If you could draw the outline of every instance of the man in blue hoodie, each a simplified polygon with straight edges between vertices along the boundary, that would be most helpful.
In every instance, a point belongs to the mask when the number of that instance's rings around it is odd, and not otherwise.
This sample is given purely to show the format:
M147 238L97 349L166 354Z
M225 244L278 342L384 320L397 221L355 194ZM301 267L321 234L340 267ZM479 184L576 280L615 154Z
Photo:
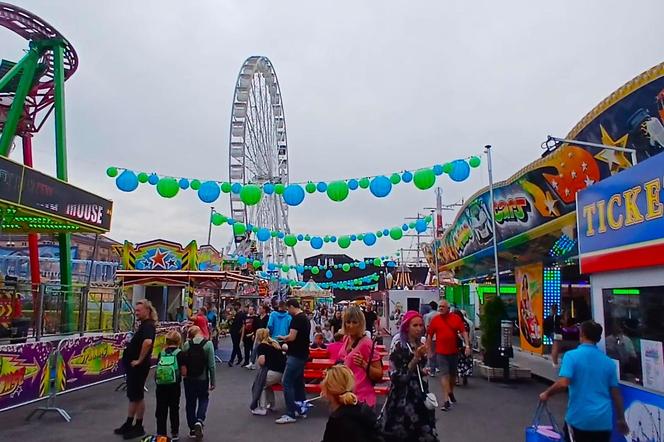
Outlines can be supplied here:
M268 322L268 328L270 332L270 336L275 337L288 335L290 327L291 320L291 316L286 310L286 303L282 300L278 305L278 309L272 312L269 317Z

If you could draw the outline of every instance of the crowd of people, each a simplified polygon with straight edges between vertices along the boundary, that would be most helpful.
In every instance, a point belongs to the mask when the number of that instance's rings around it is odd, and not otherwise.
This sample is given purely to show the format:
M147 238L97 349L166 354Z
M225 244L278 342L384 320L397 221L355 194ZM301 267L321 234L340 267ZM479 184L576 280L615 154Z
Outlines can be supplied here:
M273 312L268 305L231 306L226 312L233 347L228 366L239 365L257 371L251 390L250 412L257 416L265 416L276 407L274 386L282 385L286 412L274 422L278 424L291 424L306 416L309 409L305 392L305 369L311 350L324 348L337 363L326 371L320 386L321 394L329 402L330 414L323 436L323 442L405 441L422 442L438 441L435 411L449 412L457 401L454 388L472 374L472 325L462 311L452 310L448 301L430 302L427 314L409 310L399 316L398 333L393 336L389 352L389 394L379 411L374 385L384 380L382 357L375 347L386 333L371 305L330 309L322 307L305 312L297 299L279 303ZM155 374L157 435L166 437L170 415L170 440L178 441L180 432L179 412L181 393L184 388L186 419L190 438L202 439L210 393L216 386L215 347L213 340L218 320L215 310L203 307L189 318L184 318L187 328L183 343L181 332L173 330L166 335L166 347L160 352ZM614 415L619 431L627 431L613 362L595 346L602 336L602 327L591 320L576 326L580 344L577 348L568 348L560 372L561 379L539 396L542 403L564 389L569 389L569 403L565 429L568 439L576 442L609 440ZM145 435L143 420L145 411L144 388L150 369L150 357L156 334L157 313L148 300L139 300L135 309L138 325L123 354L129 403L127 420L114 432L128 440ZM556 307L544 325L555 344L569 322L558 316ZM430 392L428 379L439 375L443 394L441 402Z

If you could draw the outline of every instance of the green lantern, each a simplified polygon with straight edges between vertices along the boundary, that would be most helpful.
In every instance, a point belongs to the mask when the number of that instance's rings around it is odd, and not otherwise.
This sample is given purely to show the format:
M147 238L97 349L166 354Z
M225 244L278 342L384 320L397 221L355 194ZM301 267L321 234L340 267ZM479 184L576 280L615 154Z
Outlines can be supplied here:
M430 223L432 221L432 217L431 215L427 215L424 219L426 223Z
M296 245L298 241L297 240L296 236L292 234L289 234L284 237L284 242L287 246L292 247Z
M282 265L281 268L282 272L286 273L290 271L290 266L286 264Z
M402 238L403 236L403 229L402 231L401 227L393 227L390 231L390 237L394 240L398 240Z
M370 182L369 178L366 178L366 177L359 180L359 185L362 189L366 189L370 186Z
M212 222L215 226L219 226L223 224L226 220L226 219L222 214L218 213L214 213L211 218Z
M377 231L376 234L377 237L380 238L383 236L383 231Z
M394 185L396 185L400 183L401 181L401 175L397 173L393 173L390 177L390 182Z
M285 185L280 183L275 185L275 192L277 195L281 195L284 193L285 189Z
M261 261L259 260L254 260L252 263L252 267L255 269L257 269L261 267L262 265Z
M350 270L351 267L349 263L344 263L342 266L342 270L345 272L351 271Z
M339 247L343 248L344 249L349 247L351 243L351 240L349 236L342 236L340 237L339 237L337 242L338 242Z
M232 186L230 182L223 182L221 185L221 189L223 193L230 193L232 189Z
M316 184L315 184L312 182L308 182L305 186L305 188L306 192L311 194L316 192L317 189Z
M315 275L319 274L320 271L319 267L315 266L311 268L311 272L314 276Z
M469 164L472 168L476 168L480 166L481 162L481 160L480 158L476 156L472 156L469 160L468 162Z
M112 178L117 176L118 174L118 169L115 167L108 167L106 171L107 176Z
M245 224L236 222L236 223L233 224L233 229L234 235L238 236L243 235L246 233L246 226Z
M410 229L414 229L416 225L415 221L408 224L408 225Z
M357 236L357 240L359 241L363 241L364 238L364 234L358 234Z
M199 190L201 186L201 184L200 180L196 179L195 179L191 181L190 186L192 190Z
M297 284L298 283L294 280L290 280L289 282L289 286L291 287L295 287Z
M382 265L382 260L379 258L375 258L373 261L373 265L377 267L381 267Z
M443 164L443 172L446 174L452 173L453 167L452 163L448 163L450 162Z
M308 242L309 241L311 240L311 235L307 234L304 236L304 240Z
M271 231L270 234L272 238L276 238L278 236L279 232L277 231Z
M252 206L258 204L262 197L262 191L260 187L256 185L252 184L248 184L243 186L240 192L240 198L242 202L248 206Z
M143 184L148 182L149 176L148 174L144 172L140 172L137 176L138 181Z
M337 202L340 202L344 200L348 197L349 193L349 189L347 183L344 181L334 181L328 184L327 190L327 194L330 200Z
M426 168L424 169L420 169L415 172L413 181L416 187L421 190L426 190L430 188L434 185L436 180L436 176L434 172L431 168Z
M172 198L177 195L180 189L179 185L176 179L168 177L170 178L161 178L158 182L156 187L159 195L165 198Z

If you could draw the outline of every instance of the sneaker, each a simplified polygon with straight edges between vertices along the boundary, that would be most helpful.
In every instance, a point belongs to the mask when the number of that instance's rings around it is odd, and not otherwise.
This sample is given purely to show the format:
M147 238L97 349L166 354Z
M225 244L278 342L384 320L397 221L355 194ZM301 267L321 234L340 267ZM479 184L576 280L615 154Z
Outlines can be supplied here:
M252 363L250 369L251 370L255 370L257 369L257 365Z
M452 392L451 394L450 392L449 397L450 401L452 404L456 404L457 402L457 400Z
M267 410L268 409L259 407L250 411L254 415L264 416L267 415Z
M280 424L288 424L297 422L298 421L294 418L288 415L284 415L275 421L275 423Z
M135 426L132 426L130 430L129 430L123 434L123 439L128 440L137 438L145 435L146 433L142 425L138 426L134 425Z
M254 368L254 364L250 363L248 364L247 364L243 367L249 370L255 369Z
M203 424L200 422L196 422L195 426L194 427L194 435L197 440L201 440L203 437Z
M248 363L246 364L241 367L248 369L250 369L250 365L252 364Z
M231 362L233 361L230 361L227 363L229 365L227 366L231 368L235 365Z
M175 442L179 441L179 434L177 433L173 433L171 436L171 442Z
M191 431L190 429L189 436L190 438L194 438L196 437L196 433L194 429L192 429Z
M127 432L132 428L132 424L128 424L126 421L123 425L118 428L114 429L114 434L119 435L123 435Z
M451 405L449 401L446 401L441 408L441 411L446 412L450 410L451 409Z

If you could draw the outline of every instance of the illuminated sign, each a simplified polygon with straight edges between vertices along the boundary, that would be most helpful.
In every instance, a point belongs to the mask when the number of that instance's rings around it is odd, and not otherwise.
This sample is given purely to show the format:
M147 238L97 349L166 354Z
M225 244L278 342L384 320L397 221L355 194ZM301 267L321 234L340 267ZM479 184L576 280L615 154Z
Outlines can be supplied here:
M577 218L582 272L587 273L659 265L664 265L664 205L662 201L662 177L664 169L664 155L657 155L584 190L578 194L577 209Z

